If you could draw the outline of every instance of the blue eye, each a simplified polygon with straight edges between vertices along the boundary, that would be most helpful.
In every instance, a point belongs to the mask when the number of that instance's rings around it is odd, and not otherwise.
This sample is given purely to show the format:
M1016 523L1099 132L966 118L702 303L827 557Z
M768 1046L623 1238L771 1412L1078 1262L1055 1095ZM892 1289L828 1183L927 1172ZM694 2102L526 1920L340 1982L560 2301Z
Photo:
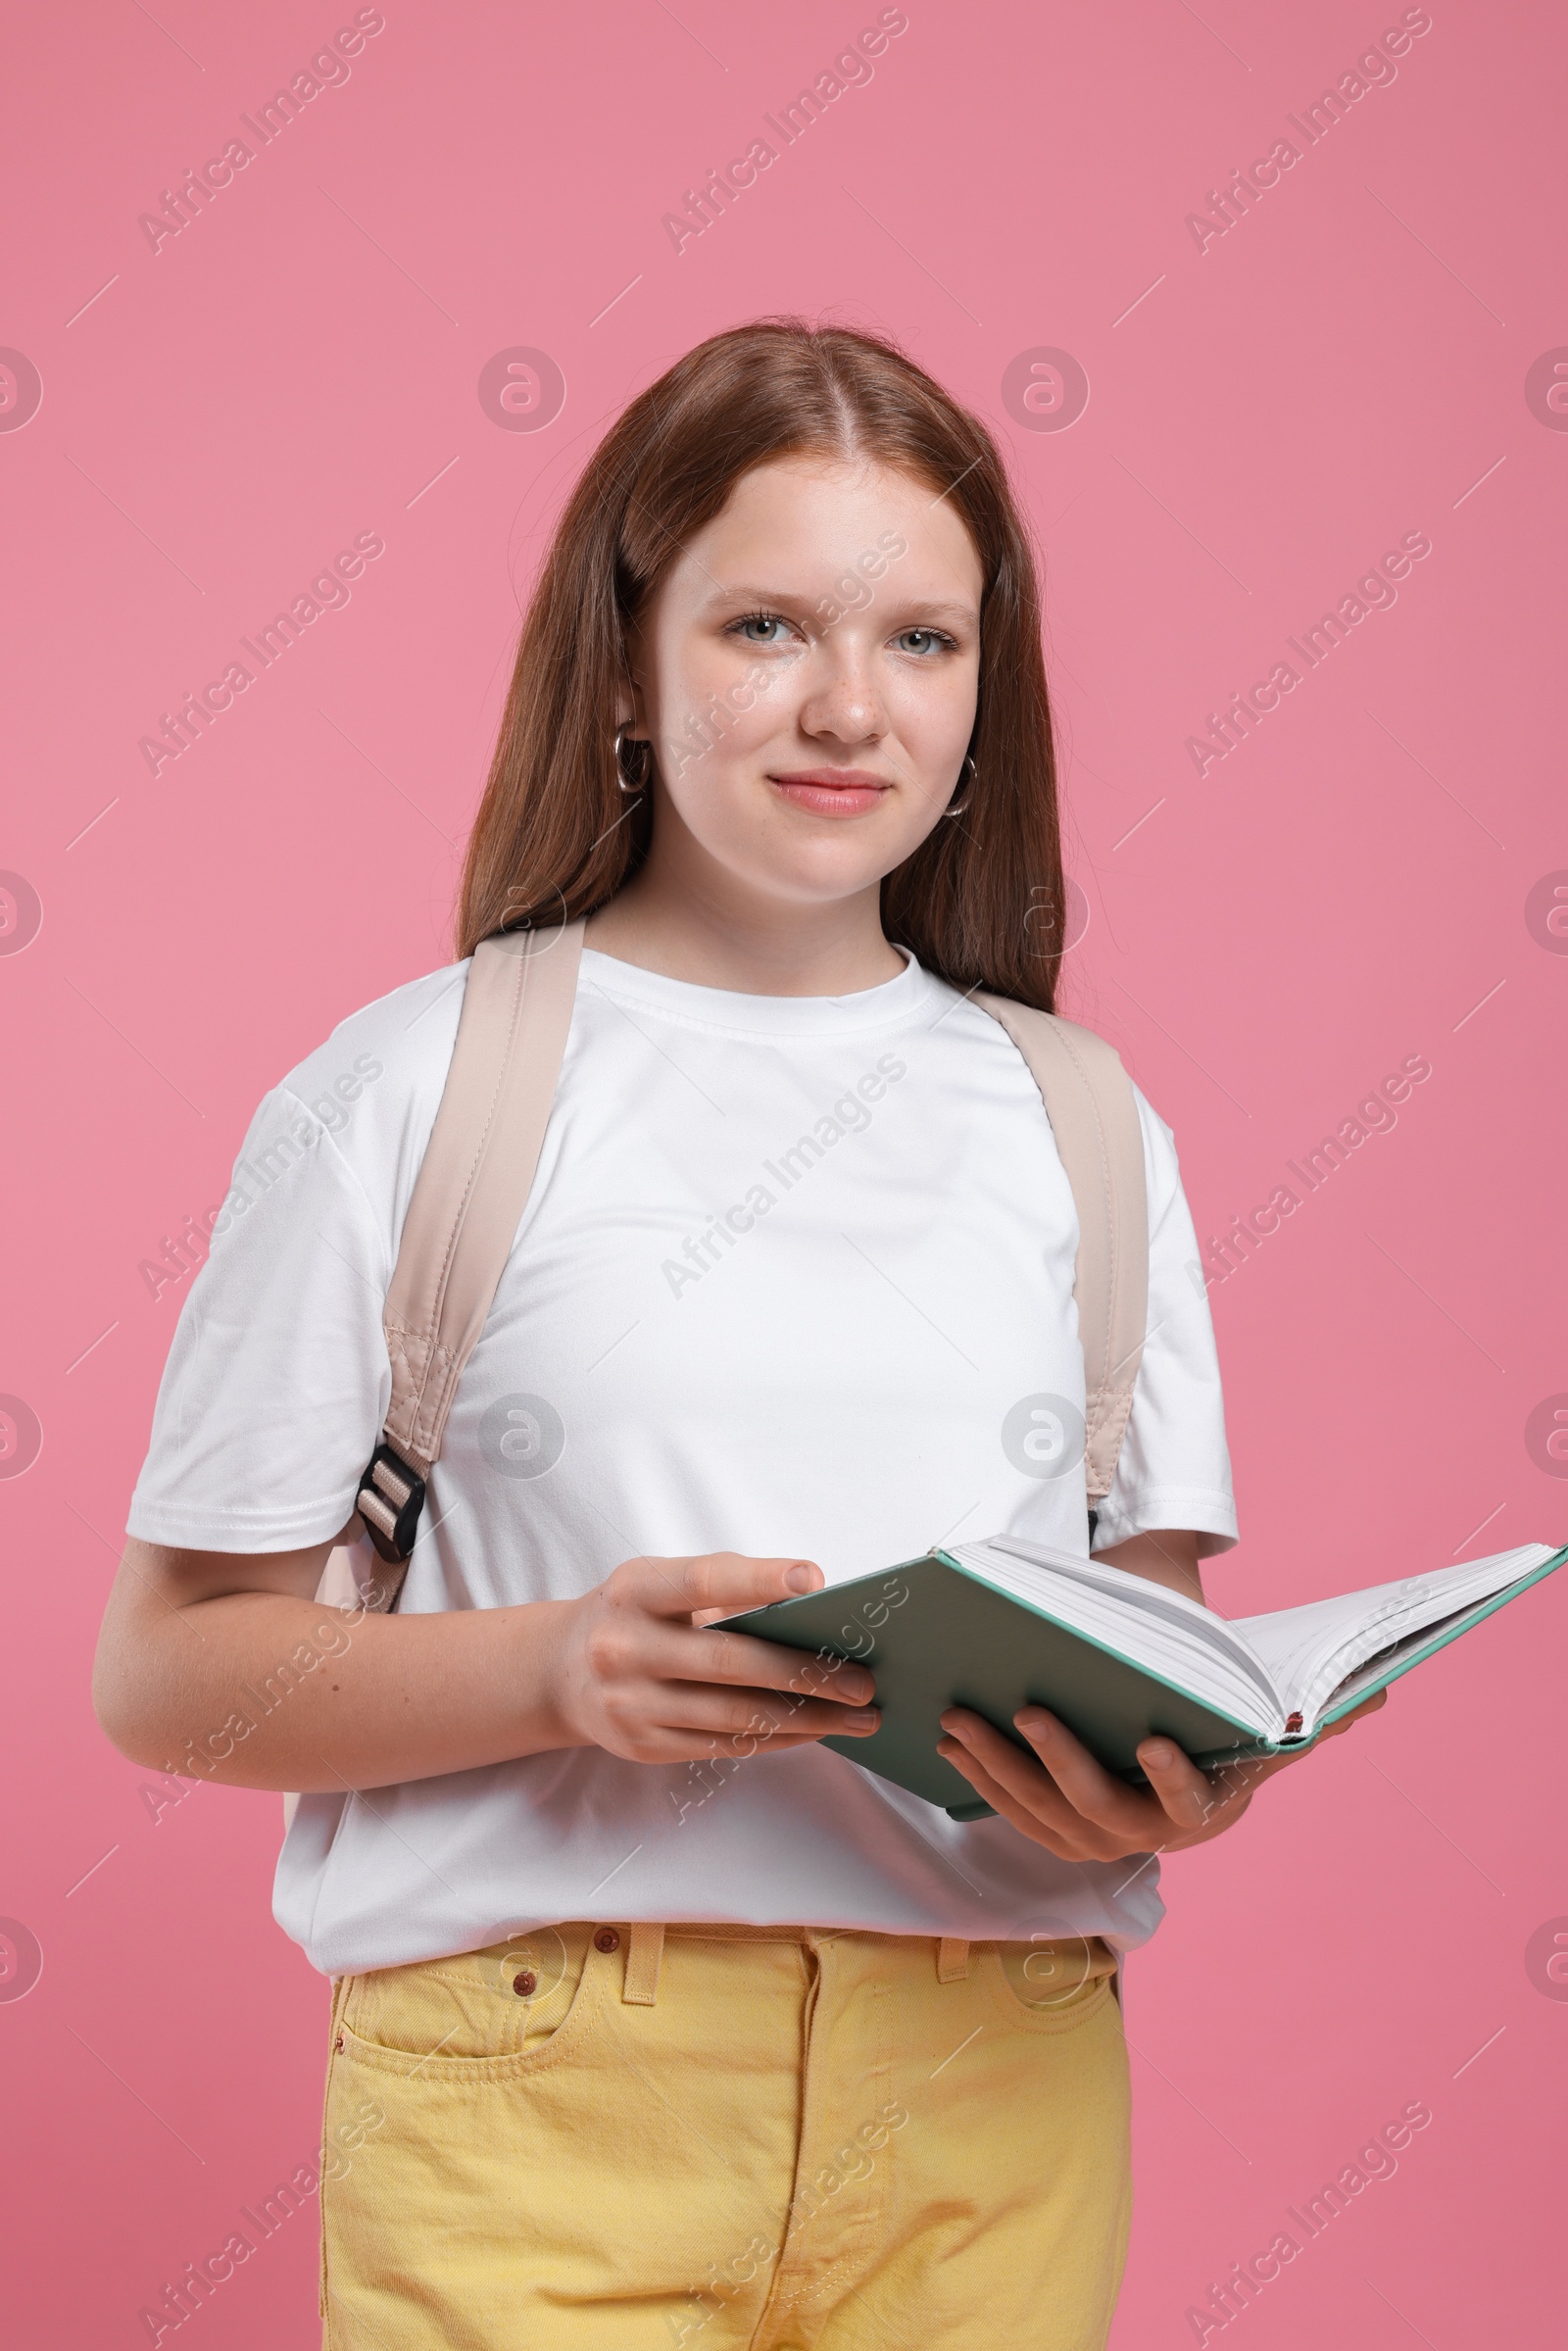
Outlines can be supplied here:
M745 641L760 645L774 645L784 642L782 634L757 635L749 633L755 630L783 632L789 625L779 614L758 612L746 616L732 625L734 632L742 636Z
M926 627L914 627L901 633L895 642L923 659L929 653L952 648L955 641L943 632ZM910 645L909 640L923 640L920 645Z

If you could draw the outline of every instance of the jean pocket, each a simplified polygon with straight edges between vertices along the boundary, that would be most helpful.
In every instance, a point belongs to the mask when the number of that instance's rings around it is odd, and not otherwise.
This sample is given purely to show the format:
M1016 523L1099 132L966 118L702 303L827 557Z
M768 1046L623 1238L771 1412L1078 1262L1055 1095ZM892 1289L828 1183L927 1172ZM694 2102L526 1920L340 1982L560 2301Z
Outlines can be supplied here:
M338 2014L337 2046L360 2057L392 2061L388 2070L449 2082L501 2067L508 2072L544 2054L583 2005L591 1926L571 1924L538 1929L469 1953L369 1973L351 1979Z
M996 2002L1009 2022L1046 2033L1069 2031L1102 2009L1110 1998L1115 1967L1115 1956L1100 1938L1071 1936L1030 1943L1004 1942L984 1948L979 1957Z

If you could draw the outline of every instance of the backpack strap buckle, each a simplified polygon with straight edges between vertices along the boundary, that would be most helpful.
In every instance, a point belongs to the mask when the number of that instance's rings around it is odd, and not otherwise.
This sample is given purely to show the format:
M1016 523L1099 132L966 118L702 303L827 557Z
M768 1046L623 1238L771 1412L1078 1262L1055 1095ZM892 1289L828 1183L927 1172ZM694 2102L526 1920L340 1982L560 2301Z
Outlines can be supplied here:
M411 1556L426 1494L425 1478L408 1464L390 1445L380 1442L362 1475L355 1505L376 1551L384 1561L405 1565Z

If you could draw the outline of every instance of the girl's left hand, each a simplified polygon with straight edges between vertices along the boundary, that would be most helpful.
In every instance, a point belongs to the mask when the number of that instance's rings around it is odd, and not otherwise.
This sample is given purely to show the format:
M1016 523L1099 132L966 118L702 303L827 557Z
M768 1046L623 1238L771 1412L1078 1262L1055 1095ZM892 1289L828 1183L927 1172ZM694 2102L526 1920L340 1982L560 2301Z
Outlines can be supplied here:
M938 1750L994 1809L1029 1838L1068 1861L1114 1860L1131 1854L1174 1851L1205 1841L1236 1824L1261 1783L1311 1749L1201 1771L1169 1739L1149 1739L1135 1750L1151 1784L1148 1789L1135 1788L1104 1770L1066 1728L1041 1706L1028 1706L1013 1718L1037 1761L976 1714L958 1707L944 1712ZM1330 1739L1384 1704L1387 1692L1380 1690L1320 1736Z

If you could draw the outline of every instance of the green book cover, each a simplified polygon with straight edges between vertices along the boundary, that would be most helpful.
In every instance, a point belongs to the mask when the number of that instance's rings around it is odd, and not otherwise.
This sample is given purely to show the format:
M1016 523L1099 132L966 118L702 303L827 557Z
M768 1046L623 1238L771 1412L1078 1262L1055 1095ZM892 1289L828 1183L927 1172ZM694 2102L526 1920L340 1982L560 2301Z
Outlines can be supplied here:
M1308 1743L1337 1714L1332 1695L1302 1737L1271 1739L1257 1721L1240 1720L1052 1616L1049 1590L1028 1601L999 1591L940 1548L904 1565L727 1619L726 1627L828 1659L853 1659L873 1671L882 1725L870 1738L826 1738L821 1743L963 1820L991 1814L965 1779L936 1753L941 1714L952 1705L967 1706L1023 1746L1011 1719L1022 1706L1037 1701L1056 1715L1106 1768L1135 1783L1145 1780L1135 1750L1147 1737L1164 1734L1204 1768ZM1407 1671L1565 1561L1564 1548L1498 1590L1398 1642L1355 1672L1355 1701Z

